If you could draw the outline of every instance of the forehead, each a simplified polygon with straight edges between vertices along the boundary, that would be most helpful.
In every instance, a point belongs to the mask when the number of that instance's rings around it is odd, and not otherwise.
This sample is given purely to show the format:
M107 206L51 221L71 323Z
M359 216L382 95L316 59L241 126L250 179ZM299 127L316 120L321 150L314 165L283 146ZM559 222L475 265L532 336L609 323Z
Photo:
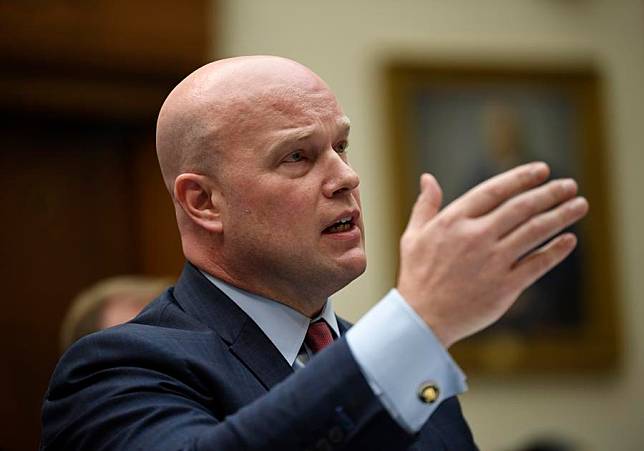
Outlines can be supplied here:
M236 130L237 137L246 141L258 136L290 134L295 138L304 138L321 130L349 130L349 120L331 91L325 88L304 90L292 87L281 87L277 89L265 91L235 104L234 111L230 118Z
M282 87L262 94L256 98L254 103L259 109L259 113L277 121L308 121L312 120L335 121L344 115L335 95L328 89L322 86L317 89L303 89L295 87Z

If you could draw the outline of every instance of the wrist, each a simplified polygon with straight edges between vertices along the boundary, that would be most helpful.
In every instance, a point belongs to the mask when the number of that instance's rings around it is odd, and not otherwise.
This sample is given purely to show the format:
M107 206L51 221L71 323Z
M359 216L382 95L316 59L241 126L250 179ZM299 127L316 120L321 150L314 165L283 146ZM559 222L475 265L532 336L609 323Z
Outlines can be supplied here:
M428 311L427 306L428 302L418 302L417 300L418 296L414 296L410 294L403 288L397 287L397 290L404 301L425 324L432 332L438 341L447 349L457 341L450 332L449 328L445 327L445 321L440 320L439 316Z

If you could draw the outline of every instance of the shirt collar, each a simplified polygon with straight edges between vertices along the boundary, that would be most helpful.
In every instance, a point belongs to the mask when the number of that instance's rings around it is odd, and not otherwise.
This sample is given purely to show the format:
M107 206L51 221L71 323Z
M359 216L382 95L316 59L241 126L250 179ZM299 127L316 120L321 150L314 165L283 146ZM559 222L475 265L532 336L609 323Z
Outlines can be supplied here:
M320 319L324 319L336 335L340 335L336 316L335 316L331 300L328 299L320 314L312 319L288 306L277 301L240 289L202 271L203 275L212 283L223 292L253 320L276 347L290 365L293 366L304 340L310 323Z

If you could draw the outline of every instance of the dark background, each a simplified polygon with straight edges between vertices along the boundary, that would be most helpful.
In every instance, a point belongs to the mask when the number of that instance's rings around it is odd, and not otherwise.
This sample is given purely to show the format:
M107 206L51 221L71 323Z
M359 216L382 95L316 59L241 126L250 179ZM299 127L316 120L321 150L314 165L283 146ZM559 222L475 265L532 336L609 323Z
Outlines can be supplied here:
M212 2L200 0L181 1L36 1L0 2L0 159L2 220L0 224L0 248L3 252L3 312L0 316L0 349L2 360L0 375L0 450L36 450L40 436L40 408L48 380L59 356L58 338L61 321L72 298L83 288L104 277L121 274L177 275L183 262L171 203L162 183L154 148L155 119L164 97L188 73L205 62L211 51Z

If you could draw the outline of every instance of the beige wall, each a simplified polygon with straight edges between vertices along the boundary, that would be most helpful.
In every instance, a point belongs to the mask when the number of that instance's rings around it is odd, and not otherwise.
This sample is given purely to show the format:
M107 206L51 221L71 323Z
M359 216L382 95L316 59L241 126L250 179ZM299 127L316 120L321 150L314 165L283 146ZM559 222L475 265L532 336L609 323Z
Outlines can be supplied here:
M599 67L606 80L607 125L612 181L609 196L613 203L617 261L626 344L624 364L617 374L609 377L577 377L498 381L470 378L470 390L461 400L482 450L508 450L541 433L552 433L571 438L588 450L644 450L644 328L640 325L644 320L644 278L642 273L644 210L642 201L644 158L644 5L642 1L580 0L493 0L482 2L459 0L354 1L258 0L220 0L217 21L220 56L263 53L288 56L308 65L330 82L353 122L351 160L362 176L363 200L366 212L369 267L367 273L335 298L338 311L355 320L391 287L395 272L394 257L383 244L390 240L394 225L390 210L390 187L385 159L387 141L381 66L391 58L406 54L423 58L496 59L519 62L550 61L591 61Z

